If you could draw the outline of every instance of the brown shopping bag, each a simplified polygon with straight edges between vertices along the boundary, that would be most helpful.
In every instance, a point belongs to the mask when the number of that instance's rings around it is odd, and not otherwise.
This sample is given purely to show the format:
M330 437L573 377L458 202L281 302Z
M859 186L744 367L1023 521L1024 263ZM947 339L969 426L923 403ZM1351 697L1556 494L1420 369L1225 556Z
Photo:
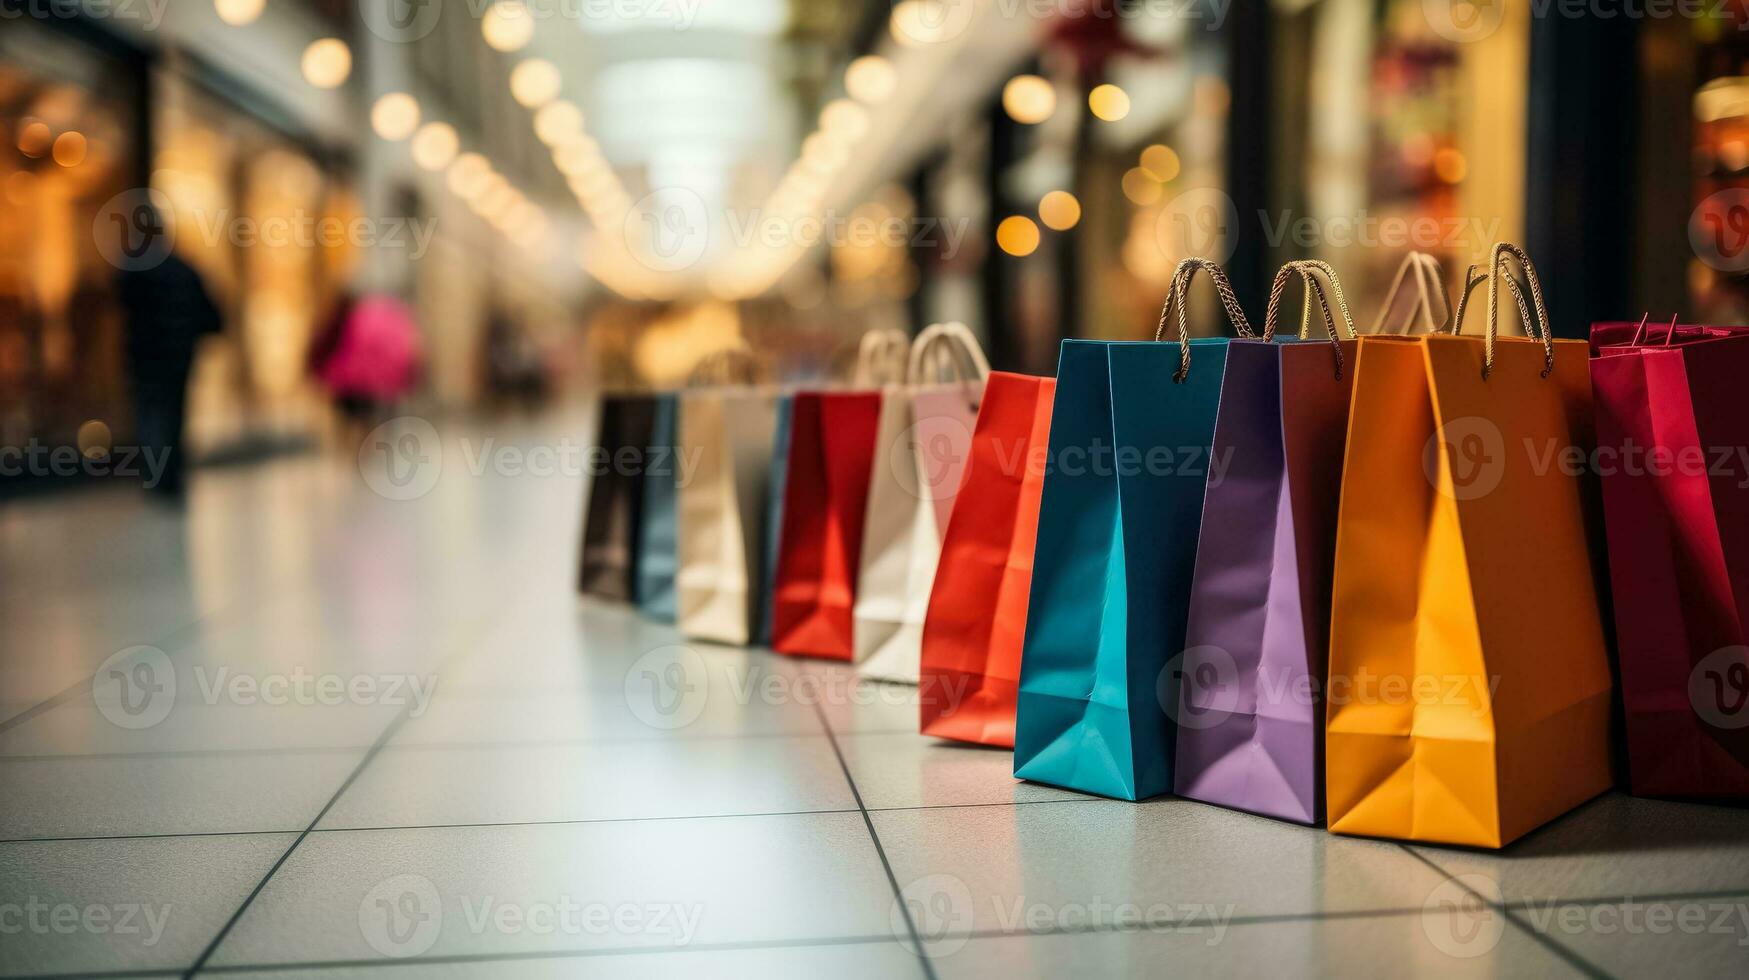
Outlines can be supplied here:
M703 362L694 376L695 387L680 394L677 455L687 469L686 478L677 482L678 545L678 629L687 637L733 645L752 643L759 581L762 575L765 506L776 424L776 396L772 390L758 387L758 369L749 352L734 349Z
M863 535L854 620L858 674L873 679L915 684L919 681L922 630L949 513L960 486L989 366L975 337L963 323L947 323L930 326L912 343L905 384L889 386L883 394Z

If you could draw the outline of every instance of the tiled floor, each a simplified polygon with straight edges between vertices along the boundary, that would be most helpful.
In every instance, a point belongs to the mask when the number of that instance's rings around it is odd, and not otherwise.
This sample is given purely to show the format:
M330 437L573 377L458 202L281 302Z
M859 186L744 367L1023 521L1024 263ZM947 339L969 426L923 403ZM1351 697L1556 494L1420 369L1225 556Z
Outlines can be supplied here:
M484 440L446 445L443 477L427 496L404 502L373 495L350 460L312 458L202 475L185 514L109 490L0 507L0 975L192 974L328 978L635 976L1021 977L1183 973L1247 976L1716 976L1749 974L1749 811L1606 797L1497 855L1348 839L1184 801L1124 804L1012 781L1008 753L936 743L915 735L912 692L858 684L840 667L682 642L672 630L570 592L581 478L470 471ZM553 424L497 434L497 444L556 444L566 430ZM677 700L652 699L652 680L680 670Z

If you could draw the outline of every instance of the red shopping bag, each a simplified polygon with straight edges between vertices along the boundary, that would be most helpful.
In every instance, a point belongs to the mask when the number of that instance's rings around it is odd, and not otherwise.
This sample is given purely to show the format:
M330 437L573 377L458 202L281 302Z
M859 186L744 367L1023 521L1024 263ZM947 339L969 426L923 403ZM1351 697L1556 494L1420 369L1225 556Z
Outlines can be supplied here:
M799 392L794 399L778 558L773 597L772 648L786 654L852 661L854 653L853 607L881 399L879 392Z
M1594 324L1592 374L1597 410L1598 449L1593 463L1601 474L1631 791L1639 795L1749 798L1749 580L1749 417L1741 409L1740 385L1749 372L1749 327L1677 326Z
M966 470L949 519L923 630L920 693L921 731L937 737L1013 748L1017 697L1038 519L1056 380L998 372L990 374L973 433Z

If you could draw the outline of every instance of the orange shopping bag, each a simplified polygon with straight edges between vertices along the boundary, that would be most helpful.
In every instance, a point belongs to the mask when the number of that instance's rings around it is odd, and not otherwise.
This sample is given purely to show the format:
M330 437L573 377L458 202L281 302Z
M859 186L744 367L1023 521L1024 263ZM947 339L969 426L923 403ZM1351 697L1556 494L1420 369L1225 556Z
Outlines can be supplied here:
M1038 521L1056 380L995 371L989 375L971 441L970 454L947 527L922 632L920 701L922 733L943 738L1013 748L1018 687Z
M1460 336L1470 287L1482 280L1466 281L1453 334L1418 337L1364 337L1360 340L1337 533L1327 700L1326 783L1329 829L1341 833L1498 848L1610 787L1611 679L1590 543L1587 479L1574 459L1594 442L1586 342L1551 339L1536 273L1521 249L1503 243L1492 250L1485 338ZM1533 338L1497 338L1499 285L1506 278ZM1534 320L1505 264L1510 256L1523 271L1535 309Z

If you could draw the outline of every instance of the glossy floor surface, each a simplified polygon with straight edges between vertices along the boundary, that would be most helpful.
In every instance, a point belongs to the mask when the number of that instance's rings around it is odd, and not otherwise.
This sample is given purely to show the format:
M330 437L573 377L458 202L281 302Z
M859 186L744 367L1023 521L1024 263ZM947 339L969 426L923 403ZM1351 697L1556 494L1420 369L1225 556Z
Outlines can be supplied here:
M415 453L442 475L386 482L350 458L314 457L198 474L186 511L110 489L0 505L0 975L209 974L311 978L628 976L669 977L999 977L1193 974L1235 976L1741 976L1749 974L1749 811L1605 797L1498 855L1349 839L1184 801L1116 803L1011 780L1008 753L943 744L915 735L914 690L856 683L845 668L681 641L671 628L572 594L581 495L580 426L572 420L448 434L440 453Z

